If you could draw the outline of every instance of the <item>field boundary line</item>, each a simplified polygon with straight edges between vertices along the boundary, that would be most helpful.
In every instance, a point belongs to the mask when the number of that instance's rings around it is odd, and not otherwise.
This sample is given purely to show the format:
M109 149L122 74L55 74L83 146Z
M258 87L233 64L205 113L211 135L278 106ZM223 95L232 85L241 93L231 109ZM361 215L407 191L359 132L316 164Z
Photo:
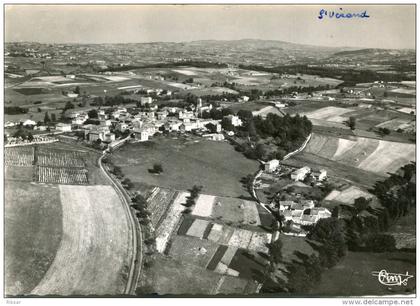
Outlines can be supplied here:
M132 233L132 242L133 252L131 260L130 269L128 277L127 283L124 294L134 295L136 289L140 274L143 257L143 253L142 242L143 240L141 228L136 220L133 215L133 213L129 204L131 200L123 188L119 183L115 181L102 164L102 160L105 154L99 156L98 163L101 169L107 177L111 182L118 195L121 200L129 222ZM140 246L140 252L137 250Z

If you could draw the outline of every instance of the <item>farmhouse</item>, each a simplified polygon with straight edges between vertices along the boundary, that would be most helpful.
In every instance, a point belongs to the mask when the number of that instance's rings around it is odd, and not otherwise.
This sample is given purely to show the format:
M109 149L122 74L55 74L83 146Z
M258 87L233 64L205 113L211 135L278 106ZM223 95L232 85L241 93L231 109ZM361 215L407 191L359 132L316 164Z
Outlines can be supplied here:
M76 116L72 118L72 124L75 125L81 125L89 118L87 114L85 113L76 113Z
M164 111L160 111L156 112L156 115L158 120L162 120L166 119L166 118L168 114L166 110L162 110Z
M16 123L11 121L7 121L4 125L5 128L10 127L12 127L16 125Z
M194 119L195 117L195 116L194 112L190 111L179 111L178 116L178 117L180 120L184 120L184 122L191 120L189 119Z
M274 159L272 160L271 160L265 163L264 168L266 172L273 172L279 165L279 160L275 159Z
M211 134L206 134L202 135L202 137L212 140L217 141L221 141L225 139L223 134L213 133Z
M32 120L28 119L26 120L21 124L24 126L35 126L36 124L36 122Z
M232 125L236 127L241 126L242 126L242 121L238 116L232 115L229 115L224 117L225 118L227 118Z
M148 141L149 139L149 134L146 129L135 129L133 130L135 137L135 139L142 141Z
M121 132L123 132L128 129L128 124L124 122L118 122L116 126L116 129ZM142 126L137 127L139 128Z
M128 115L127 110L128 109L121 107L119 108L112 113L112 117L116 119L125 119L129 117L129 113Z
M153 111L143 111L145 112L141 112L135 117L140 118L138 117L139 115L141 119L143 119L154 120L155 118L155 112Z
M78 94L77 93L73 93L69 92L68 94L67 92L67 96L70 98L77 98L78 96Z
M98 113L98 119L101 120L106 120L108 116L106 114L104 110L99 110Z
M111 120L107 119L100 119L99 121L99 125L102 126L111 126Z
M74 119L81 115L82 113L83 112L73 111L67 111L64 113L64 117L70 119Z
M87 137L88 141L96 141L97 139L104 140L105 138L105 134L109 133L110 131L108 126L107 126L87 125L83 127L85 131L85 137Z
M299 169L298 169L291 173L291 179L295 181L302 181L311 170L308 166L306 166Z
M101 131L91 131L88 135L88 140L92 142L97 141L99 138L102 142L105 138L105 132Z
M152 103L152 98L150 97L141 97L140 100L141 106L144 106Z
M131 122L132 127L138 129L140 129L142 127L143 123L143 121L142 121L138 118L134 118ZM128 126L127 124L127 128L129 128Z
M107 143L114 141L115 141L115 134L111 133L106 133L105 135L104 133L104 137L103 141L105 142L109 142Z
M178 121L167 121L164 125L164 129L167 131L171 132L172 131L179 131L180 127L182 124L182 122Z
M318 181L323 181L327 176L327 171L324 169L322 169L313 173L312 174L314 178Z
M180 131L183 132L189 132L198 129L199 127L197 122L185 122L180 125Z
M70 132L72 130L71 125L72 124L58 123L55 127L57 131L64 132Z
M154 125L149 123L145 123L141 128L134 128L133 131L135 134L136 139L141 136L142 133L147 133L142 135L148 135L146 136L151 137L156 133L156 129Z
M279 201L279 211L282 212L288 210L290 210L292 206L292 205L297 204L293 201Z

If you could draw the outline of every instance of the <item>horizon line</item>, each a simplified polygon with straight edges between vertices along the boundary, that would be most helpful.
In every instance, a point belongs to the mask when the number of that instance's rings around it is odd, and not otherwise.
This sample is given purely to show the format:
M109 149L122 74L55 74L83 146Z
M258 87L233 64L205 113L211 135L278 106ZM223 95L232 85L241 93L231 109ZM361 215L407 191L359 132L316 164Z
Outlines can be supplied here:
M331 47L322 45L317 45L301 43L292 42L283 40L267 39L255 38L242 38L240 39L206 39L186 41L158 41L136 42L72 42L48 42L26 41L8 41L4 40L4 44L13 43L33 43L42 44L65 45L110 45L137 44L154 44L165 43L182 44L189 43L210 41L219 42L232 42L245 41L247 40L279 42L296 45L322 48L335 49L355 49L359 50L368 49L391 50L409 50L416 51L416 48L392 48L374 47L352 46L335 46Z

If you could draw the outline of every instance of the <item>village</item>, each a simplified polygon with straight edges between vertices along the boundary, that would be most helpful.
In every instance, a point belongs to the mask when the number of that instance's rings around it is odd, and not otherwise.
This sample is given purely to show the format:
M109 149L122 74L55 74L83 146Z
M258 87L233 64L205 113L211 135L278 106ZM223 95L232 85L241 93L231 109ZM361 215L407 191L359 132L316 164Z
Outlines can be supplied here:
M406 4L399 14L397 5L392 6L393 19L380 23L381 32L371 25L382 19L386 6L366 8L372 18L363 20L363 39L337 36L335 30L344 30L358 38L362 33L347 27L349 20L319 19L316 4L304 12L297 6L261 6L259 10L214 5L210 14L207 6L131 5L106 6L106 12L95 6L52 6L10 5L4 49L4 104L5 252L4 295L9 298L30 297L194 297L311 297L415 295L416 283L413 279L402 286L386 286L376 280L380 269L416 276L416 61L415 40L410 25L414 25L415 9ZM303 17L313 9L313 18ZM389 26L398 21L402 26Z

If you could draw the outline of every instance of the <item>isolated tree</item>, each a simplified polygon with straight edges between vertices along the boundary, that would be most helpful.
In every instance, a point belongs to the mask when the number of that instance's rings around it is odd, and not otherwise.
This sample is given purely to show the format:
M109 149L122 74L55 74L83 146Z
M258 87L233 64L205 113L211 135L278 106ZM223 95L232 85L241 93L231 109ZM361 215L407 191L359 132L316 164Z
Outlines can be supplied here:
M357 213L359 213L365 210L369 207L369 202L371 202L364 197L359 197L354 200L354 206L356 210Z
M332 218L338 218L339 214L339 206L335 206L332 211Z
M163 172L163 168L161 164L159 163L155 163L153 166L153 172L156 173L161 173Z
M257 136L257 133L255 125L253 120L250 120L248 124L247 125L247 131L249 135L250 136L252 137Z
M119 177L123 177L123 173L120 167L118 166L114 166L113 171L112 171L115 176Z
M281 239L277 239L269 245L269 250L270 258L273 263L281 263L283 259L282 249L283 245L282 241Z
M74 93L78 94L79 96L80 94L80 87L78 86L77 85L74 91Z
M136 209L139 209L139 207L146 208L147 204L147 202L145 198L140 194L137 194L132 200L133 203Z
M64 111L65 111L69 109L73 109L76 107L69 101L65 104Z
M352 116L350 116L349 119L349 126L351 130L354 130L356 126L356 118Z
M98 114L97 110L93 109L88 112L88 116L91 120L92 119L98 118Z
M213 123L209 123L204 126L212 133L216 133L217 130L216 125L212 124Z
M379 129L381 133L381 134L386 135L388 135L392 132L387 128L381 128Z
M124 184L127 189L131 189L135 186L134 185L129 178L125 178L122 182L123 186Z
M48 112L45 112L44 119L44 123L47 124L50 122L51 122L51 120L48 114Z
M190 191L190 195L187 199L186 203L183 205L187 207L191 207L196 204L195 203L195 202L198 197L198 196L202 189L202 186L195 185L188 191Z
M251 111L247 110L239 110L237 114L241 120L246 121L252 119L253 116Z
M51 115L51 120L52 122L56 122L57 121L56 116L55 112L54 114L53 112Z

